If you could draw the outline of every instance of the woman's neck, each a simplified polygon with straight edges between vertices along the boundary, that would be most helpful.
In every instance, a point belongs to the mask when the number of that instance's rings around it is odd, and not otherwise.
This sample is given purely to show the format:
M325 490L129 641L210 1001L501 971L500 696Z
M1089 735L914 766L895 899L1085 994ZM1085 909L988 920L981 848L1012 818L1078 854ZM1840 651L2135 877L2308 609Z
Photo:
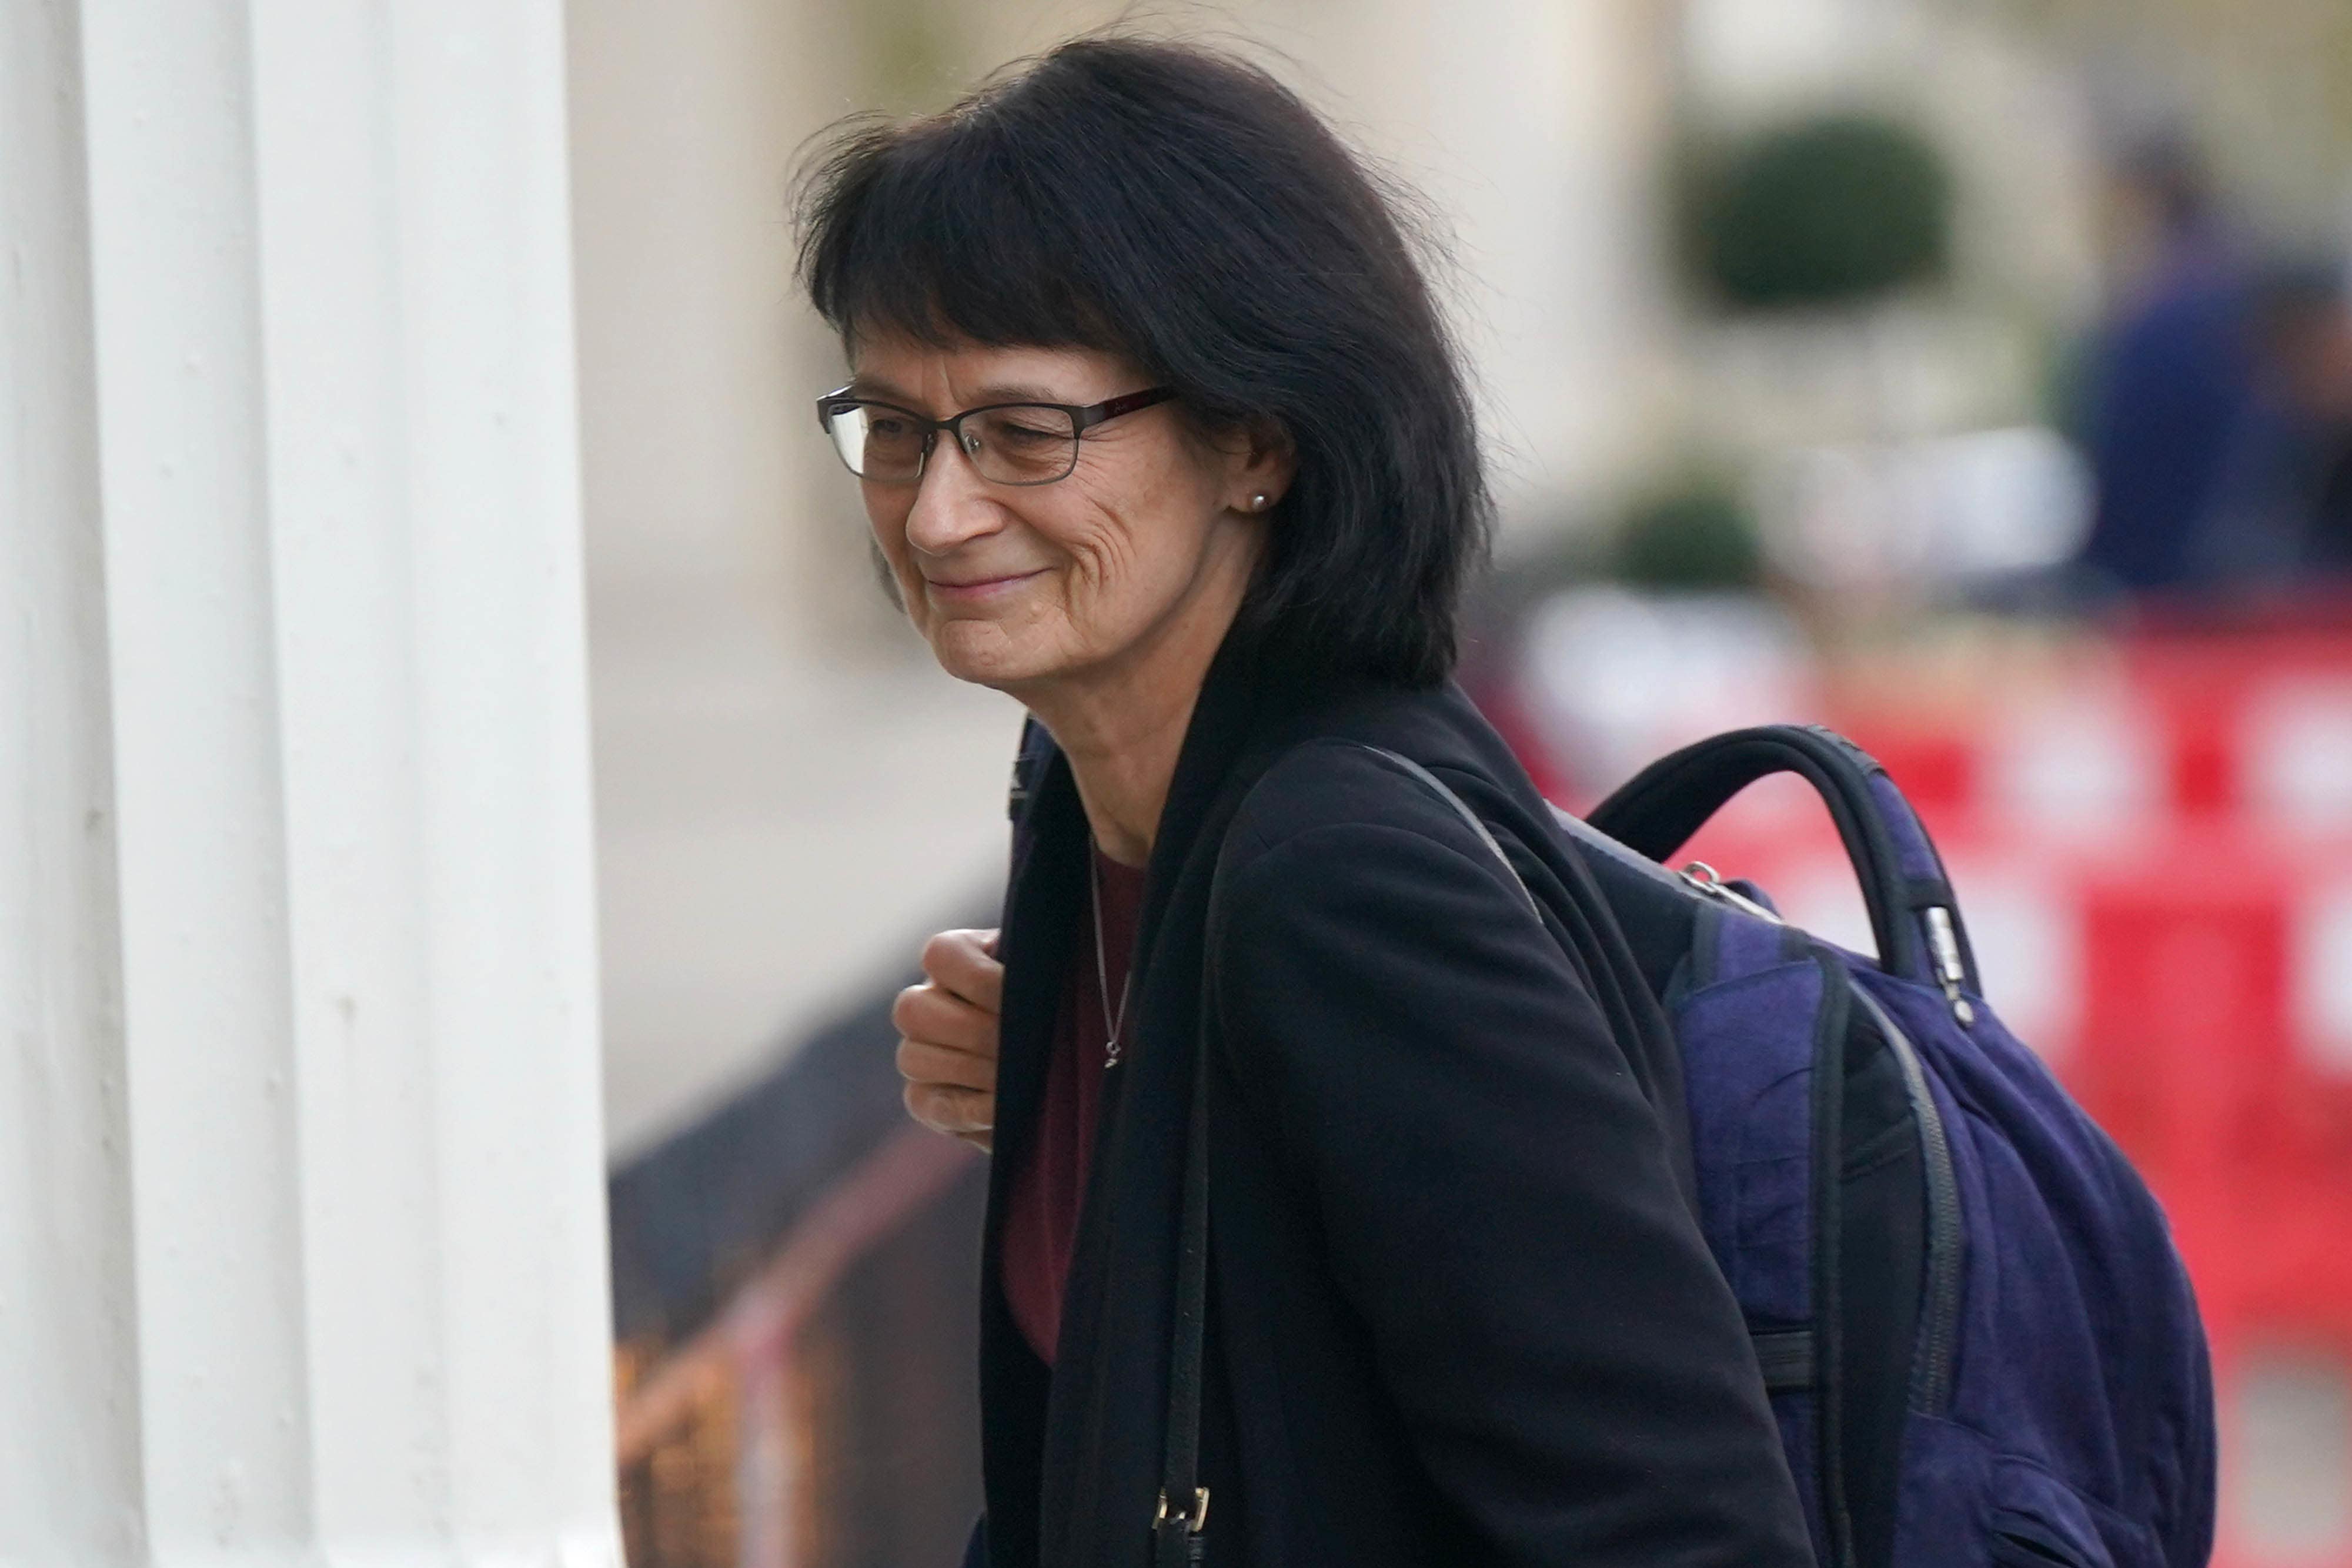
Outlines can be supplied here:
M1054 716L1039 714L1067 758L1097 847L1113 862L1139 867L1148 862L1199 690L1196 681L1181 692L1136 692L1129 699L1072 705L1075 711Z
M1207 672L1238 612L1248 579L1245 559L1228 584L1220 582L1109 665L1015 694L1045 727L1068 761L1097 847L1112 861L1139 868L1149 862L1178 760Z

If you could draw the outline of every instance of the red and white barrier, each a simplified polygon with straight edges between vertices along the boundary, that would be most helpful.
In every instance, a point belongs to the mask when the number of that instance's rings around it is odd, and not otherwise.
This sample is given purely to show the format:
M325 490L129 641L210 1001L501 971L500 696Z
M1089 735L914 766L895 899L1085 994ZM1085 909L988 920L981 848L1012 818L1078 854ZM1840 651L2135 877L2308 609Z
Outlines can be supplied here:
M2352 1568L2352 632L2132 642L2084 651L1969 688L1841 702L1818 672L1811 711L1780 716L1830 723L1879 758L1915 803L1944 853L1991 1006L2125 1147L2164 1203L2195 1280L2213 1350L2223 1418L2224 1525L2215 1561L2231 1568ZM1853 876L1825 812L1802 783L1783 778L1752 787L1683 852L1761 886L1793 923L1861 952L1872 942ZM2333 1375L2343 1432L2287 1447L2292 1464L2333 1467L2305 1488L2318 1503L2283 1508L2252 1458L2279 1447L2257 1438L2270 1367L2284 1355L2311 1389ZM1613 753L1643 757L1696 737L1686 716L1656 713L1652 735L1611 737ZM1522 743L1559 735L1539 692L1520 701ZM1550 777L1577 779L1574 757L1544 758Z

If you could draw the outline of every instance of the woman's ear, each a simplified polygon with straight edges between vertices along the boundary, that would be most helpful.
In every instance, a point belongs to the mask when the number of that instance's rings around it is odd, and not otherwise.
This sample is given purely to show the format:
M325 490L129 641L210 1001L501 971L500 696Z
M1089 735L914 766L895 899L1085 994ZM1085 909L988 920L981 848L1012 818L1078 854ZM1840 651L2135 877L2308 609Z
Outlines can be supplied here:
M1297 470L1297 450L1288 432L1276 422L1267 421L1248 426L1241 433L1244 439L1229 451L1229 507L1250 515L1270 512L1290 487Z

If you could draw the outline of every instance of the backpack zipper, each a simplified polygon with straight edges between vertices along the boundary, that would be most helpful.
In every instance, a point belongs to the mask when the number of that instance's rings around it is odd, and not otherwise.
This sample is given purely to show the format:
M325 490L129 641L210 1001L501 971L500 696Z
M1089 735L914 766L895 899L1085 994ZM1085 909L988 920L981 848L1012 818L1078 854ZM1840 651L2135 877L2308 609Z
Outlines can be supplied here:
M1962 1214L1948 1132L1915 1046L1866 988L1850 978L1847 984L1896 1056L1919 1130L1928 1206L1927 1249L1927 1296L1920 1347L1914 1365L1912 1407L1925 1414L1940 1414L1948 1402L1959 1305Z
M1958 1326L1962 1215L1948 1135L1914 1045L1867 989L1849 978L1848 985L1897 1058L1919 1132L1928 1206L1927 1294L1920 1348L1914 1367L1911 1404L1921 1412L1938 1415L1948 1401ZM1694 861L1675 873L1685 883L1717 901L1779 925L1786 924L1779 915L1726 885L1709 864ZM1974 1020L1966 1001L1957 999L1951 975L1959 966L1948 914L1938 908L1929 914L1946 915L1939 928L1931 920L1931 937L1942 936L1937 955L1948 998L1963 1027Z
M1704 862L1693 861L1674 873L1690 886L1717 900L1776 925L1786 925L1782 917L1762 904L1743 895L1721 880L1715 868Z

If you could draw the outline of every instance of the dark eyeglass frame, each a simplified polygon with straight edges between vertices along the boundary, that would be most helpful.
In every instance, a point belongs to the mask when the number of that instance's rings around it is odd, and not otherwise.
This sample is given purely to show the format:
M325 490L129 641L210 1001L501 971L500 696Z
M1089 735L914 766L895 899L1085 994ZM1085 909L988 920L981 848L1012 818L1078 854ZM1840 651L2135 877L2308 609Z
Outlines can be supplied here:
M1077 444L1087 431L1108 420L1174 399L1178 390L1166 386L1148 388L1088 405L1074 405L1024 399L976 406L938 421L887 401L856 397L846 385L815 400L820 426L830 435L834 418L857 407L886 409L923 427L923 444L912 476L903 481L871 479L850 467L854 476L876 484L919 484L940 433L945 432L962 446L961 423L973 416L1012 408L1050 409L1066 415L1072 423L1070 465L1047 479L1007 480L979 475L988 483L1021 488L1058 482L1075 471L1080 449ZM835 451L848 468L848 461L835 442Z

